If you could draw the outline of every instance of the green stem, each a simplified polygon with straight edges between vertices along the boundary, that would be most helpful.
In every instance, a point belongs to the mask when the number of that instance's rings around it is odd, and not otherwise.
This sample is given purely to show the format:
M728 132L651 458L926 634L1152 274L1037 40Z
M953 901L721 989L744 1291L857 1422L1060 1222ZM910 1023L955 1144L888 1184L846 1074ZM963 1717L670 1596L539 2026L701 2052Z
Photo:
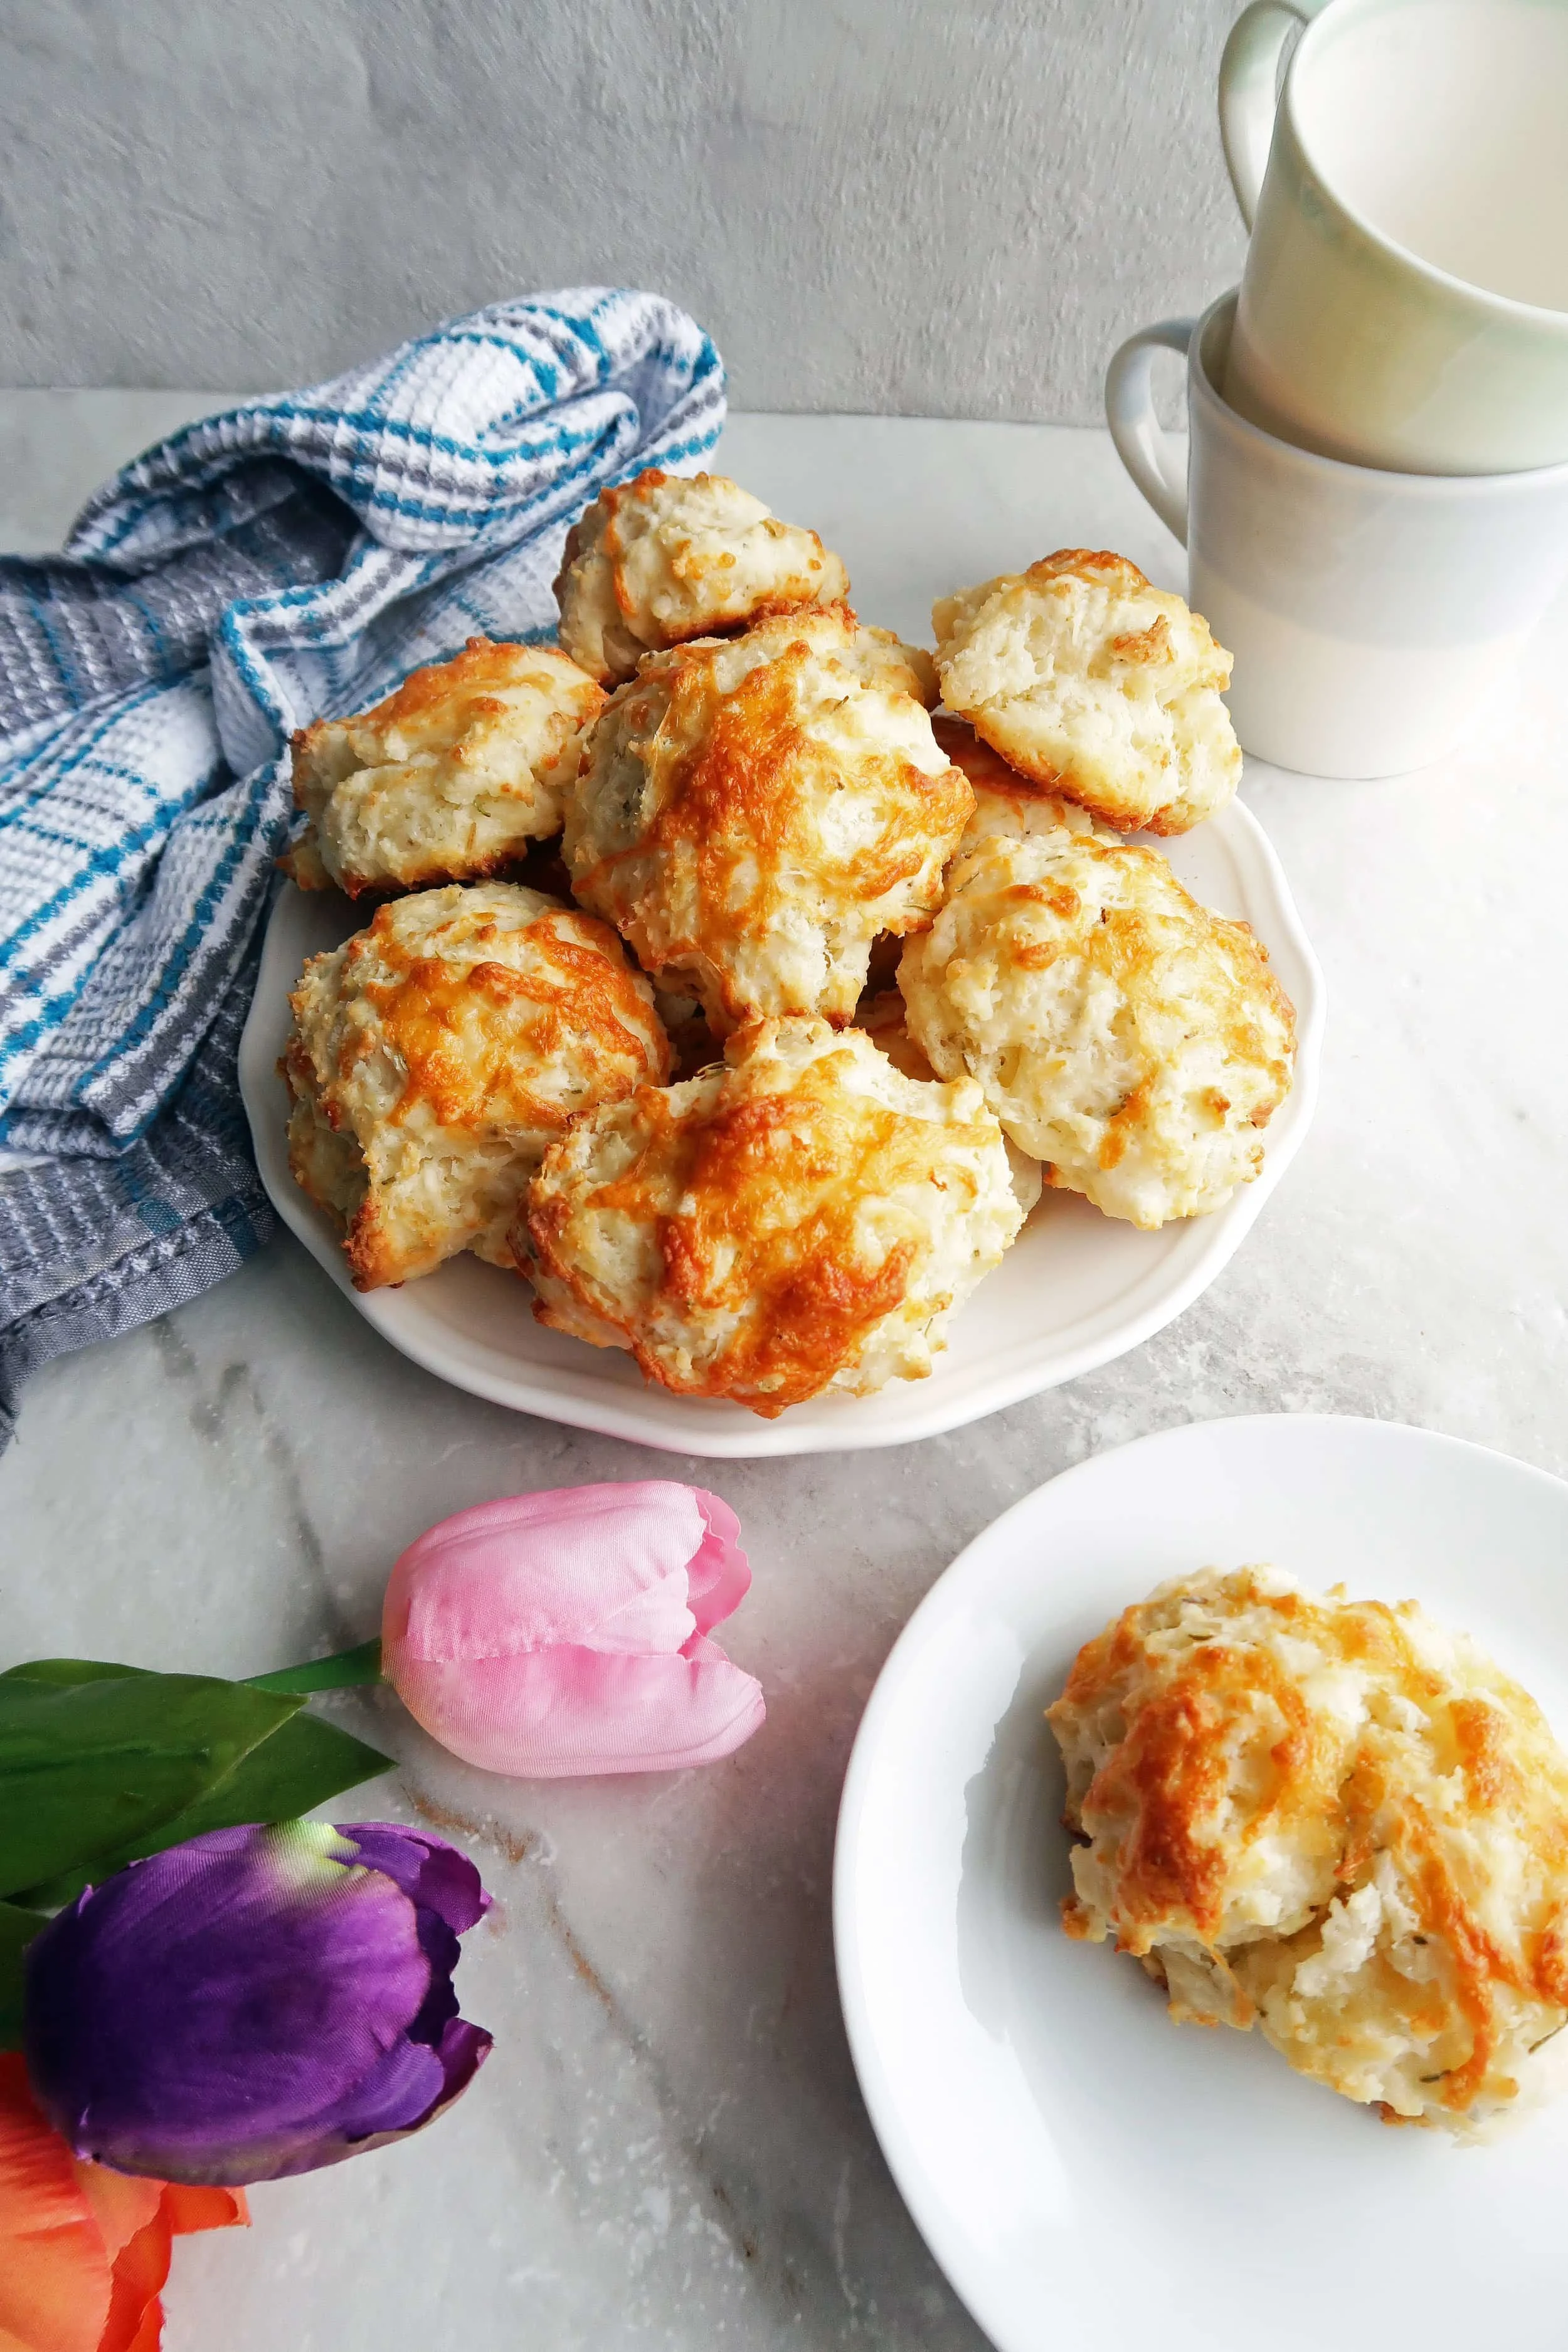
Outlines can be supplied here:
M344 1653L270 1673L245 1678L247 1686L281 1695L308 1694L374 1684L381 1679L381 1646L379 1639L374 1639Z

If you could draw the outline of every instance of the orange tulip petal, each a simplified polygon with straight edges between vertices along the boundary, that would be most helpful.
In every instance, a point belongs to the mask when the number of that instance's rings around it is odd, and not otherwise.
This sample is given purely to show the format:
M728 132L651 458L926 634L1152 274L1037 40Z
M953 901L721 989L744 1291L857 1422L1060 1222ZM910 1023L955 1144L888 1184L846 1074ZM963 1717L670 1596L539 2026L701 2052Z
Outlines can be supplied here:
M99 2230L111 2266L124 2245L157 2217L164 2186L155 2179L128 2176L79 2158L74 2161L77 2184Z
M98 2352L112 2294L110 2264L98 2226L80 2189L69 2151L40 2115L31 2096L20 2055L0 2054L0 2352Z
M0 2053L0 2352L160 2352L163 2315L160 2294L168 2273L174 2235L249 2223L247 2202L240 2189L175 2185L126 2176L74 2157L37 2110L19 2053Z
M223 2227L249 2225L250 2216L244 2189L236 2188L169 2184L163 2189L164 2209L174 2236Z
M130 2345L125 2347L125 2352L161 2352L162 2342L163 2311L161 2301L155 2297L147 2307L140 2328Z
M122 2249L114 2265L112 2295L107 2324L96 2352L131 2352L131 2347L143 2338L149 2315L154 2316L153 2347L159 2343L161 2332L160 2292L168 2276L173 2239L168 2218L161 2209L153 2221L134 2235Z

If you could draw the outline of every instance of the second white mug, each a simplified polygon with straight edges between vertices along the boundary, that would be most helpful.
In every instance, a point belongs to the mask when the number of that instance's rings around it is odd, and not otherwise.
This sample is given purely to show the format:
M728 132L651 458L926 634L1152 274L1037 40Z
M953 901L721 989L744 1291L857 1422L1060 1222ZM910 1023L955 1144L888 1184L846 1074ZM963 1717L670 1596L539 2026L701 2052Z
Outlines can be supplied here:
M1568 572L1568 465L1473 478L1377 470L1315 454L1270 435L1237 414L1220 396L1237 305L1232 291L1198 320L1167 320L1134 335L1112 358L1106 383L1107 416L1119 453L1138 488L1189 551L1189 599L1236 659L1228 702L1243 749L1285 768L1330 778L1374 778L1415 770L1456 748ZM1152 363L1163 349L1187 357L1189 445L1184 453L1159 427L1152 395Z
M1568 461L1568 0L1254 0L1230 34L1220 74L1220 121L1237 197L1252 233L1224 394L1264 429L1322 453L1384 468L1477 474ZM1276 78L1284 42L1311 16L1290 60L1276 110Z

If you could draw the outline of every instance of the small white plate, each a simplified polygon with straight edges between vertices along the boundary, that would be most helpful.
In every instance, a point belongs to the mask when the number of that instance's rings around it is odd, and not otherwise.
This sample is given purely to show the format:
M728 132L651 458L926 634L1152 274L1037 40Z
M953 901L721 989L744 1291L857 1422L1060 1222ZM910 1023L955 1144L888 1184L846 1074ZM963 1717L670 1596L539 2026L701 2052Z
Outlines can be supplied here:
M1439 2132L1402 2129L1294 2074L1258 2035L1173 2025L1156 1989L1128 1959L1063 1936L1056 1906L1069 1884L1060 1767L1043 1717L1081 1643L1166 1576L1269 1559L1316 1586L1344 1580L1353 1597L1413 1598L1475 1637L1568 1728L1568 1485L1494 1453L1425 1432L1363 1420L1304 1416L1242 1419L1170 1430L1084 1464L1027 1496L973 1542L931 1590L893 1649L868 1704L846 1780L836 1857L835 1926L841 1995L860 2084L894 2176L936 2258L1002 2352L1156 2344L1170 2352L1379 2352L1410 2343L1427 2352L1559 2352L1568 2334L1563 2192L1568 2175L1568 2100L1528 2116L1491 2147L1459 2147Z
M1181 877L1205 904L1252 924L1298 1013L1298 1059L1294 1089L1267 1130L1264 1172L1218 1213L1147 1234L1101 1215L1075 1196L1049 1192L1005 1260L954 1319L950 1346L929 1380L891 1385L870 1398L815 1400L768 1422L729 1402L679 1398L646 1383L629 1356L550 1333L532 1319L530 1294L519 1280L467 1255L402 1288L355 1293L329 1221L292 1183L286 1154L287 1095L276 1067L289 1032L288 995L307 956L336 944L369 917L335 893L303 894L285 885L271 912L255 999L239 1049L239 1077L262 1181L279 1213L371 1323L404 1354L461 1389L510 1407L668 1450L709 1457L749 1457L878 1447L934 1436L1091 1370L1145 1340L1195 1300L1234 1254L1304 1137L1315 1101L1324 1009L1323 982L1275 854L1251 812L1237 802L1194 833L1162 845Z

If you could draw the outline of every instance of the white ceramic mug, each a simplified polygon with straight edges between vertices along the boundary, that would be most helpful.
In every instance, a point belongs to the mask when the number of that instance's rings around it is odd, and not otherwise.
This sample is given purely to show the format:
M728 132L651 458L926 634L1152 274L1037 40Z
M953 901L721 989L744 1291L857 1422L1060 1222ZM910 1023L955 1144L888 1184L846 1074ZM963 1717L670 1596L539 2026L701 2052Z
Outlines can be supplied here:
M1220 71L1221 131L1238 204L1252 232L1224 394L1243 415L1279 436L1353 462L1401 470L1477 474L1568 461L1568 0L1255 0L1232 30ZM1276 110L1275 92L1284 43L1310 17L1287 68Z
M1135 484L1189 551L1189 599L1236 659L1228 701L1241 745L1253 754L1295 771L1332 778L1373 778L1421 767L1456 747L1568 572L1568 466L1468 478L1369 469L1307 451L1246 421L1219 396L1237 304L1233 291L1198 320L1173 320L1140 331L1114 354L1106 381L1107 413L1114 443ZM1164 349L1187 356L1189 438L1184 453L1159 427L1151 391L1153 360Z

